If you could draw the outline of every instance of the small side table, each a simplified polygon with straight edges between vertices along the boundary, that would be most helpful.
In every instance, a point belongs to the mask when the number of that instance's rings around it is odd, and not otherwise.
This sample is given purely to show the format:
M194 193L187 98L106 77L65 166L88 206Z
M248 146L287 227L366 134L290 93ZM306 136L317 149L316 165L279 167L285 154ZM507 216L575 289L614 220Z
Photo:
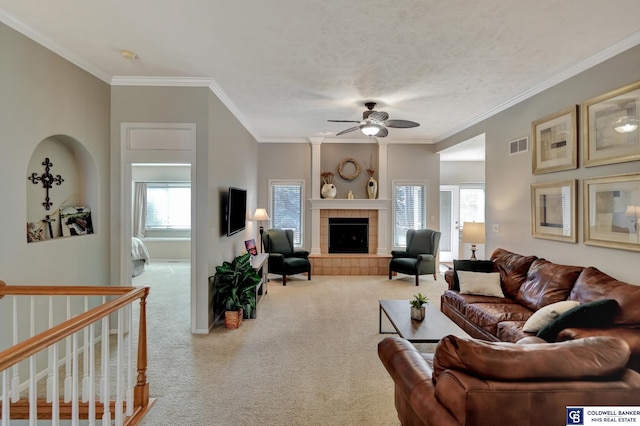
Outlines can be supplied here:
M268 263L269 253L261 253L256 255L251 258L251 265L254 270L261 276L261 280L260 284L256 288L256 306L261 299L264 294L267 294L268 290L267 286L268 284ZM257 309L252 312L251 318L255 319L257 315Z

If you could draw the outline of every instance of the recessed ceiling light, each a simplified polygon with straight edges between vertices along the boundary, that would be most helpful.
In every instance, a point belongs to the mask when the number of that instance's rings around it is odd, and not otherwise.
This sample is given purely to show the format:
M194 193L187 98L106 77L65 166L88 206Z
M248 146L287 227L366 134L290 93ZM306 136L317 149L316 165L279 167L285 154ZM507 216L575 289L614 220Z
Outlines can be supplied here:
M136 53L129 50L123 49L120 52L121 55L126 59L130 60L134 60L139 58L137 54Z

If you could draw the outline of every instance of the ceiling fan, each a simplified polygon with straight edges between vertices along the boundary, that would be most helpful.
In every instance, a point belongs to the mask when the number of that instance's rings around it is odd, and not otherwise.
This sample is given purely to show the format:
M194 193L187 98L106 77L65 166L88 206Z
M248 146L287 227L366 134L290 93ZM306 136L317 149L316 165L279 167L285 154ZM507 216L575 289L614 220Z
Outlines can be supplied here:
M363 118L361 121L347 120L329 120L327 121L332 122L358 123L358 125L344 130L336 134L337 136L357 130L360 130L367 136L385 137L389 134L387 128L410 128L419 126L419 123L407 120L389 119L388 113L381 111L375 111L373 110L376 104L375 102L364 103L368 110L363 112Z

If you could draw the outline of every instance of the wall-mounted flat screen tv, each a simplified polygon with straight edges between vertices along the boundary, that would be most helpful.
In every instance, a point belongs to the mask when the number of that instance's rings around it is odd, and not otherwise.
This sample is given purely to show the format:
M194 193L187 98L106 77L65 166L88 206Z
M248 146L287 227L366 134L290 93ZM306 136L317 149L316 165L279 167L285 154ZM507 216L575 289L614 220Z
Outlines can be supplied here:
M239 232L245 229L247 216L246 212L247 204L247 191L239 188L230 187L228 191L227 214L227 235L229 236Z

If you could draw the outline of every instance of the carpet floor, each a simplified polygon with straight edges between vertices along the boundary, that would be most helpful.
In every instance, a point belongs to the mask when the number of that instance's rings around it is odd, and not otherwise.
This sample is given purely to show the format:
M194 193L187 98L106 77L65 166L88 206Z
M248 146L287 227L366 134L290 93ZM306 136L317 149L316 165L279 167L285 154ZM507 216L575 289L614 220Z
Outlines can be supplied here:
M413 277L400 275L391 281L383 276L314 276L310 282L303 275L290 277L285 288L275 275L268 284L268 292L258 304L256 319L244 321L238 330L226 330L223 325L216 325L208 336L190 334L189 263L152 263L144 273L134 279L134 284L151 286L148 302L148 376L151 396L158 400L143 421L143 425L399 425L393 401L393 383L378 358L376 345L384 337L378 333L379 315L378 299L408 299L418 292L428 295L430 302L439 306L439 297L447 286L443 277L421 276L421 287L415 287ZM383 329L391 329L390 323L383 317ZM425 345L421 350L433 350L433 346Z

